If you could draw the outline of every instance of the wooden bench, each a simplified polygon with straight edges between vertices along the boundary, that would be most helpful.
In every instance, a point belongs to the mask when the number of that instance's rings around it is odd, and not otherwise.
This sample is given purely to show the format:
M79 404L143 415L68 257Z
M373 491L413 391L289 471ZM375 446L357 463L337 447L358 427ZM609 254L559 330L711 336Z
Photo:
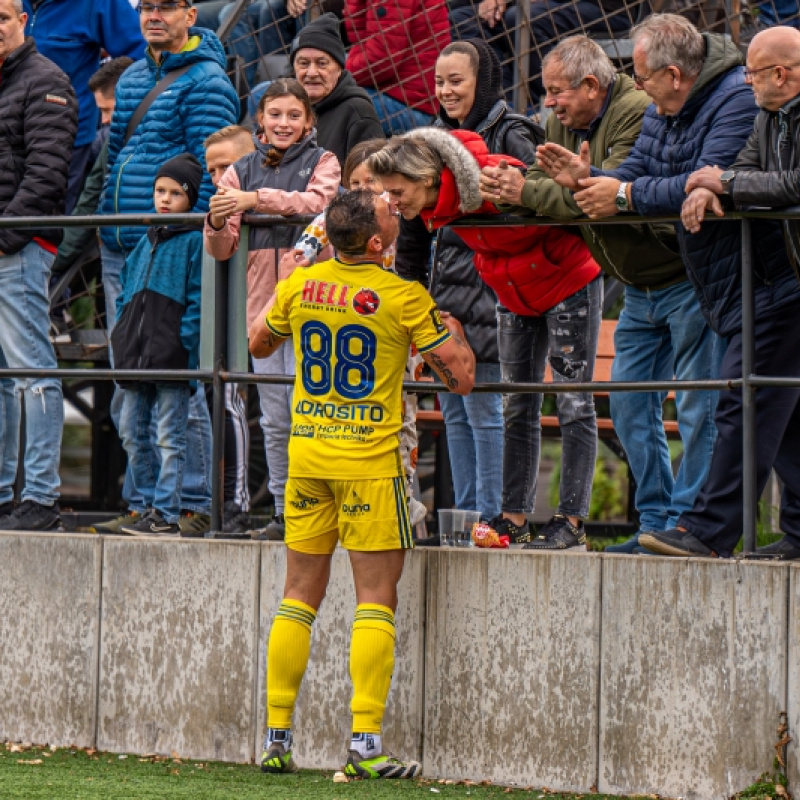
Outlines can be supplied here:
M598 344L593 381L610 382L613 359L615 358L614 334L617 324L616 320L602 320ZM598 436L616 456L627 463L626 454L618 438L610 416L597 416ZM420 409L417 414L417 426L419 431L444 432L444 423L442 413L440 409ZM542 436L560 436L560 429L558 417L554 415L543 415L541 419ZM635 504L634 500L635 484L629 470L628 520L635 519ZM668 439L679 439L678 420L666 419L663 424ZM439 436L437 443L437 464L441 457L447 458L445 436ZM553 383L552 373L548 363L545 374L545 383ZM609 392L596 392L595 397L609 397ZM674 392L670 392L667 397L667 401L674 401ZM439 475L437 483L445 476Z

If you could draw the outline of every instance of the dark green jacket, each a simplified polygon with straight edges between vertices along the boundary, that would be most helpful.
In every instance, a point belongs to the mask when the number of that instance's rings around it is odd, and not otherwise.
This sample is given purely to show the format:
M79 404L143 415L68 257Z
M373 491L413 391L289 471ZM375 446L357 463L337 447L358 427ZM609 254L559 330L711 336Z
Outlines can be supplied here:
M680 253L673 225L627 225L585 226L580 229L593 257L607 274L639 289L662 289L688 279ZM612 86L610 100L602 117L591 126L589 138L592 165L605 170L613 169L624 161L640 132L644 113L651 102L644 92L636 90L631 77L619 75ZM570 191L557 185L537 164L528 170L522 196L523 205L543 216L572 220L583 216ZM582 140L551 115L546 122L546 139L578 153Z
M77 203L72 214L78 216L97 214L101 194L107 171L108 141L106 140L85 182ZM71 227L64 229L64 235L51 270L55 274L65 273L70 267L84 252L88 246L97 239L97 228Z

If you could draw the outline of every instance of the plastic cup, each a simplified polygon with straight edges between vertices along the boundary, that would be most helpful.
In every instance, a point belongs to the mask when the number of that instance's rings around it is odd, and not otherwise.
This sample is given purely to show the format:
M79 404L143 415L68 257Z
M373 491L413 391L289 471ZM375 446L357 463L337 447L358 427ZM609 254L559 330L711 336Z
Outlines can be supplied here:
M456 538L455 546L464 547L473 547L472 536L473 525L480 522L481 514L479 511L463 511L464 516L463 527L460 537Z
M454 533L455 515L464 513L446 509L440 509L438 513L439 515L439 534L441 546L454 546L455 542ZM463 527L463 517L462 515L461 519Z

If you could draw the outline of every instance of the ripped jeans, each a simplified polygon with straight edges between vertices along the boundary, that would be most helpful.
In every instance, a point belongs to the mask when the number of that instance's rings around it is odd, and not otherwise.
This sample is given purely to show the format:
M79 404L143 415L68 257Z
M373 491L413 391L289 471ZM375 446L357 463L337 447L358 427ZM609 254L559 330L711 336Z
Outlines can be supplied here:
M25 408L25 442L24 465L25 480L20 500L31 500L42 505L51 506L58 500L60 451L64 416L61 381L55 378L3 378L0 382L0 504L12 501L18 464L22 403ZM52 369L58 365L49 335L50 326L48 288L50 269L54 256L32 241L16 254L0 257L0 368Z
M554 383L588 381L592 379L600 327L603 293L602 278L598 278L539 317L518 315L498 306L498 342L503 383L538 383L544 380L546 362L550 363ZM504 442L502 511L510 513L530 513L534 510L541 445L541 416L542 394L515 394L504 395ZM597 428L593 395L589 393L563 393L556 395L558 416L562 437L562 454L558 514L588 518L597 448Z

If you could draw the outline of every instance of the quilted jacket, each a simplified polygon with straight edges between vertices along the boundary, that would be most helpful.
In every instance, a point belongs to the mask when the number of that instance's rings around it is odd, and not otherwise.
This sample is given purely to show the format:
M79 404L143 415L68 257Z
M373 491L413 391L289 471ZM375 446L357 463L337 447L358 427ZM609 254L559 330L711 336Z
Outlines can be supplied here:
M539 316L584 287L600 274L600 270L581 238L569 231L541 226L515 227L488 226L479 228L456 227L456 232L475 253L475 267L481 277L494 291L500 303L511 312L524 316ZM522 162L510 157L490 154L485 141L475 132L457 130L448 133L437 128L419 128L407 135L422 139L437 152L445 163L436 204L433 208L423 210L420 215L430 230L435 230L469 214L497 214L496 206L481 200L479 188L480 169L486 166L495 166L502 157L512 166L525 167ZM459 318L464 309L452 309Z
M652 104L645 114L641 133L627 159L616 170L605 172L591 171L633 182L632 197L635 211L645 216L679 213L685 196L685 185L690 173L706 165L730 167L752 131L757 109L751 89L744 82L741 53L735 45L720 35L705 33L706 55L703 68L682 109L674 116L659 116ZM677 224L679 247L690 279L697 293L701 309L713 330L728 337L741 327L741 232L739 222L711 222L706 223L697 234L689 234L681 223Z
M28 37L21 46L12 51L0 66L0 215L7 217L55 215L63 213L68 171L77 127L77 101L69 79L55 64L38 53L34 40ZM0 233L0 252L7 255L19 252L36 236L57 245L62 239L62 230L2 229Z
M434 100L434 66L439 53L450 43L450 30L446 3L441 0L346 0L345 16L348 38L352 45L347 57L346 66L360 86L375 88L406 105L432 115L437 114L438 108Z
M191 28L188 48L176 54L166 53L158 65L147 51L145 58L128 68L117 85L115 111L110 130L108 162L110 169L101 206L103 214L153 212L153 184L158 170L166 161L183 152L191 152L201 164L205 164L203 141L213 132L238 120L239 100L225 72L225 53L214 32L200 28ZM190 69L156 98L124 147L123 140L128 122L141 101L166 72L180 68L191 64ZM101 229L102 240L112 251L130 253L147 229L142 227L106 228ZM207 211L209 199L214 190L209 176L205 171L195 211Z

